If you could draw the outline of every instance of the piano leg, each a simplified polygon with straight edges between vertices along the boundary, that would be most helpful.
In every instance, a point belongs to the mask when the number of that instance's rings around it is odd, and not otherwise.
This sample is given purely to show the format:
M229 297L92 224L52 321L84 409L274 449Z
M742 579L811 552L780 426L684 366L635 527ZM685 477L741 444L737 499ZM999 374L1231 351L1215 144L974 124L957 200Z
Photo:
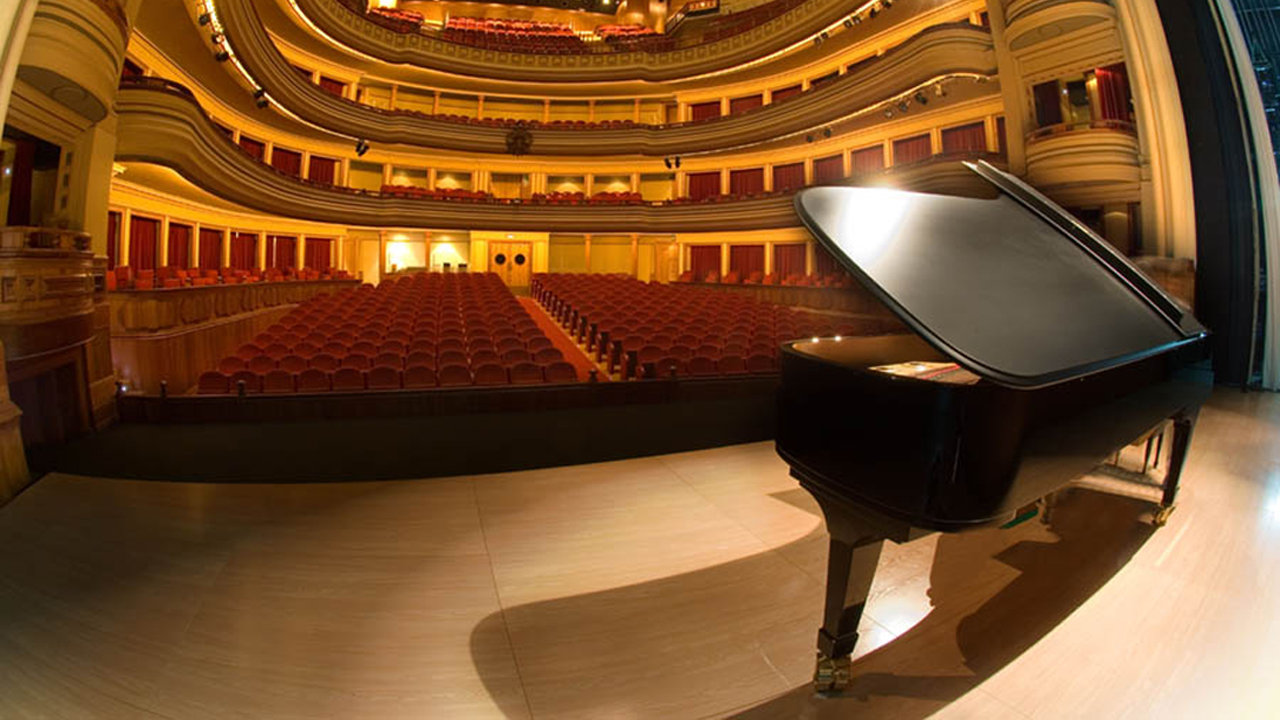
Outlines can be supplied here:
M1187 411L1183 411L1174 417L1169 464L1166 471L1161 502L1153 517L1153 524L1158 527L1165 525L1169 517L1175 508L1180 479L1194 426L1198 413L1198 408Z
M818 692L843 690L848 684L850 679L851 654L858 639L857 630L885 540L878 536L864 536L850 540L833 536L830 541L823 625L818 634L818 656L814 679L815 688Z

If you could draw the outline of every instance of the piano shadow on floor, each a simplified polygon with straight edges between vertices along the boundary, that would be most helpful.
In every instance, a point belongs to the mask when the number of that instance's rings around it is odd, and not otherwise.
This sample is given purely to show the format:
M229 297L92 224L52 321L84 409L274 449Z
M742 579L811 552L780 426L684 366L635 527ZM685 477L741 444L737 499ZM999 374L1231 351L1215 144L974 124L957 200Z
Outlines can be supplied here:
M810 684L824 578L826 538L824 528L774 550L694 572L605 591L516 606L486 618L472 633L472 655L478 672L507 717L591 718L608 717L733 717L746 719L867 717L924 718L940 710L1007 665L1054 628L1122 568L1151 535L1150 502L1073 487L1060 495L1048 525L1035 519L1008 530L993 529L937 536L915 542L936 542L936 556L930 568L928 552L886 552L880 566L889 586L877 585L865 615L850 688L840 696L816 696ZM500 634L504 616L528 704L509 694L510 659L494 654L491 639ZM914 602L911 619L924 618L893 638L894 614ZM776 498L817 512L803 491ZM927 576L929 610L919 589Z

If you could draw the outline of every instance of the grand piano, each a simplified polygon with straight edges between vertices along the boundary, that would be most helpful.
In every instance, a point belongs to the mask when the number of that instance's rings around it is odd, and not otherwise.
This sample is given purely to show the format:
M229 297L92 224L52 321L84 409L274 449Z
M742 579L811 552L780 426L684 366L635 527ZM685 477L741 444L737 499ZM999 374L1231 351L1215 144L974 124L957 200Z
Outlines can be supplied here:
M797 214L821 244L911 330L897 335L800 339L781 349L777 450L799 482L821 505L830 535L827 583L814 686L821 691L839 691L849 682L858 624L885 540L902 543L932 532L957 532L1004 524L1033 515L1044 499L1142 435L1172 424L1169 462L1152 521L1162 526L1175 504L1180 475L1197 414L1212 386L1206 330L1194 317L1108 244L1034 189L986 163L968 165L995 188L996 199L959 198L871 188L827 187L805 190L796 197Z

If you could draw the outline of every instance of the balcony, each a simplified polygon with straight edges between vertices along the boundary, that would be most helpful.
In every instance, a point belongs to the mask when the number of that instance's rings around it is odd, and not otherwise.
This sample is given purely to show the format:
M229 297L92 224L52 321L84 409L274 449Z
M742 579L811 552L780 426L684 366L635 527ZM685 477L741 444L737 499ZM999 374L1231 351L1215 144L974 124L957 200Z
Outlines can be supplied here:
M1081 205L1136 202L1139 198L1140 166L1138 138L1133 124L1121 121L1096 121L1088 125L1056 125L1040 129L1028 135L1026 142L1027 180L1065 205Z

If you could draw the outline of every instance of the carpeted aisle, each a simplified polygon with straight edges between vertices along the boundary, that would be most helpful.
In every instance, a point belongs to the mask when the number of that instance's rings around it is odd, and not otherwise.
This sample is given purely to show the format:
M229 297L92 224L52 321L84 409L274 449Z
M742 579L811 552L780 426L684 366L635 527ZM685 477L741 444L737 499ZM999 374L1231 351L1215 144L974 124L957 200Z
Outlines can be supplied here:
M548 316L538 303L532 297L518 297L519 301L544 333L552 342L554 346L562 352L566 361L573 365L577 371L579 380L584 381L588 379L590 369L599 369L583 352L554 320ZM610 380L605 372L597 372L597 379L602 382Z

